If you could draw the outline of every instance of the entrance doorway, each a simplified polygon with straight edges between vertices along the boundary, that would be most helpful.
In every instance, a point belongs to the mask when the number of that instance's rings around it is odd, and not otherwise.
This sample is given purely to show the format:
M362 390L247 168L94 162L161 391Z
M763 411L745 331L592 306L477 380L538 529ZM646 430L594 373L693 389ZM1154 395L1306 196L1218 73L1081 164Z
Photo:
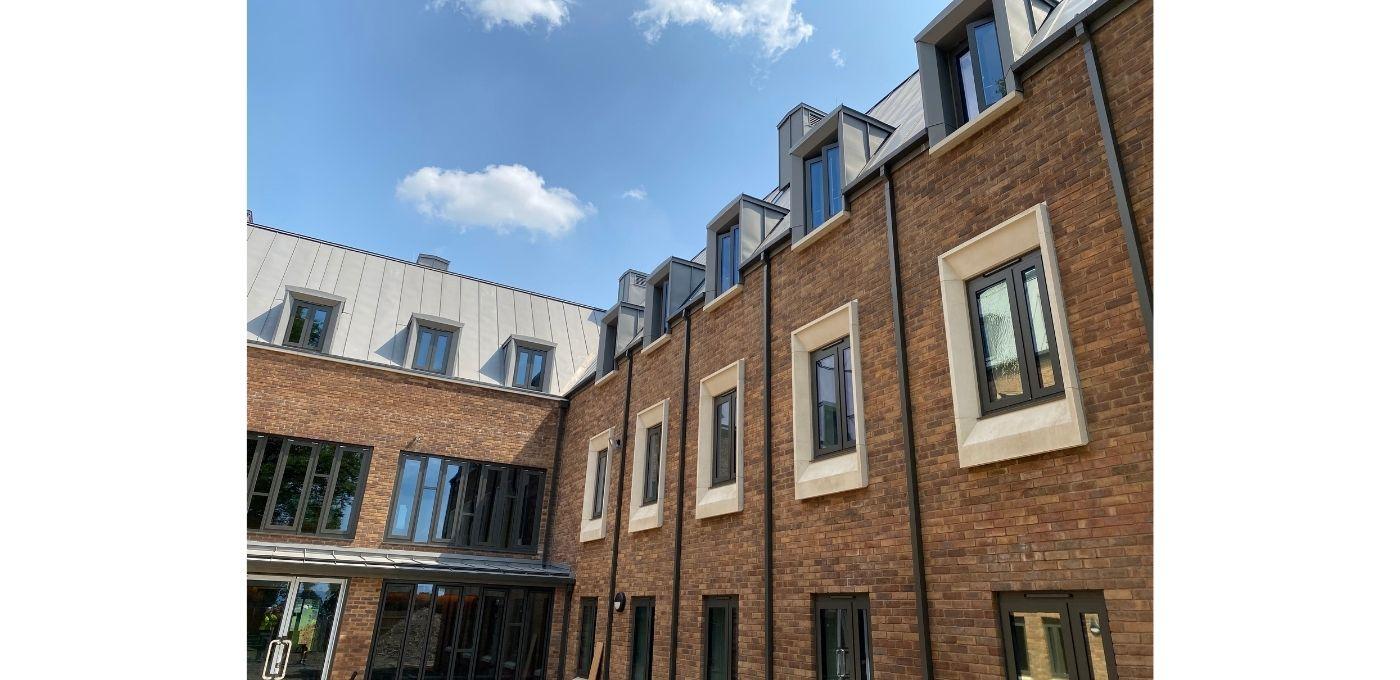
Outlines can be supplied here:
M247 651L247 680L322 680L327 674L346 585L342 579L306 578L274 576L249 576L247 580L248 606Z

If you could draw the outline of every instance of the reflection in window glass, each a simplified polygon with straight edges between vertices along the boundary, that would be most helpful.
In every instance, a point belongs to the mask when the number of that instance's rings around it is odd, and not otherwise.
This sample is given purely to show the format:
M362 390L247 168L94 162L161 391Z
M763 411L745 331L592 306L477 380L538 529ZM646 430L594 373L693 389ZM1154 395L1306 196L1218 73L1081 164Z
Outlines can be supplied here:
M401 467L394 507L394 517L391 527L391 535L401 537L408 537L410 524L414 501L417 495L418 483L422 465L421 459L413 458L408 458Z
M297 442L293 442L289 449L286 463L283 468L281 479L268 521L269 526L284 527L293 527L302 498L303 488L308 467L314 449L313 445Z
M605 500L605 492L607 480L607 465L608 451L601 450L596 453L593 494L591 509L591 519L599 519L603 515Z
M976 117L980 112L980 107L978 103L971 52L965 51L959 55L957 59L961 91L964 105L964 112L966 119L970 120Z
M1006 281L1001 281L977 294L977 312L980 318L982 339L985 354L984 363L987 384L992 388L991 402L1009 396L1018 396L1022 394L1021 367L1014 333L1012 303Z
M809 229L819 226L828 219L827 208L828 202L826 198L827 184L825 180L825 170L824 159L815 159L807 162L808 173L809 209L811 213Z
M1082 615L1083 637L1088 648L1088 660L1092 675L1092 680L1109 680L1108 667L1100 615L1096 613L1086 613Z
M1064 680L1069 677L1064 637L1061 625L1061 614L1052 612L1013 612L1011 616L1013 652L1018 673L1022 680Z
M422 487L418 504L418 513L412 537L414 542L426 542L432 526L432 517L437 505L440 478L443 460L439 458L428 458L422 482Z
M995 23L990 21L973 28L973 38L977 52L982 100L988 106L1000 100L1006 93L1005 82Z
M658 424L647 429L643 486L643 492L642 505L648 505L656 502L658 497L659 472L662 438L661 425Z
M837 401L837 354L829 353L815 361L815 396L817 404L817 430L818 448L823 449L839 445L840 416Z
M832 145L824 149L823 154L828 186L827 192L828 206L828 215L835 215L843 209L843 200L841 190L841 168L839 146Z
M576 674L580 677L588 677L595 651L595 632L597 612L597 599L589 597L580 599L580 619L578 657L576 667Z
M350 523L354 508L357 489L362 472L362 453L354 450L343 450L335 476L334 492L329 503L327 512L326 531L340 533L346 533L350 528Z
M734 411L736 392L732 390L714 399L714 447L712 465L712 485L735 480L736 448L735 415Z
M843 444L854 444L855 422L853 386L852 349L847 343L841 350L843 410L845 421L843 431Z
M1022 273L1027 310L1030 320L1032 345L1035 355L1036 371L1041 388L1055 387L1054 365L1050 356L1050 339L1045 321L1038 270L1030 269Z

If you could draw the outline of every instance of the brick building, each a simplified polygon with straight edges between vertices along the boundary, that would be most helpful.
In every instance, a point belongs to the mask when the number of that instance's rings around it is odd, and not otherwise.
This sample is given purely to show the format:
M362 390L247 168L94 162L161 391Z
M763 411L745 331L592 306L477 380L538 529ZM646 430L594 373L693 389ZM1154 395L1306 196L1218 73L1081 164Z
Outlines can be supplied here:
M506 678L932 678L1147 678L1152 676L1152 0L955 0L915 37L920 69L869 108L822 111L801 103L778 120L778 186L716 207L700 254L621 274L616 303L604 310L461 276L430 255L409 263L252 224L248 225L249 677Z

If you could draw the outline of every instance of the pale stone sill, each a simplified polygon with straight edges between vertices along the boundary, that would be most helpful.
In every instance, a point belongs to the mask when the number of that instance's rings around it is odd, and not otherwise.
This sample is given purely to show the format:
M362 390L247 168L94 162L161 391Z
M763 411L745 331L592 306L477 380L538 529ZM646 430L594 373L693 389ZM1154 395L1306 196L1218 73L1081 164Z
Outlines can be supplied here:
M712 487L701 492L696 504L696 518L701 519L735 513L742 511L742 501L738 492L740 480L716 487Z
M605 533L603 523L603 517L595 520L590 520L584 523L581 527L579 537L580 543L602 539Z
M628 529L629 533L635 533L641 531L659 528L661 524L661 519L659 511L661 501L658 497L658 501L646 506L633 509L630 515Z
M1083 445L1088 442L1088 433L1083 411L1081 390L1066 386L1064 398L996 415L979 418L956 418L956 426L960 467L969 467L1019 458Z
M670 333L668 333L660 336L644 347L640 352L640 354L645 355L664 345L669 341L671 337Z
M606 383L610 381L619 374L615 368L614 370L610 371L602 377L595 380L595 386L601 386Z
M790 250L797 252L804 250L824 236L849 220L850 214L848 210L842 210L828 219L816 228L791 244Z
M932 157L938 157L948 152L951 148L980 131L1021 103L1025 97L1020 91L1013 91L972 120L960 127L928 149L927 154Z
M703 306L701 311L708 312L721 305L736 296L743 290L743 284L736 284Z
M795 481L795 495L799 500L868 487L868 473L860 458L864 455L863 444L858 448L853 448L845 453L810 462Z

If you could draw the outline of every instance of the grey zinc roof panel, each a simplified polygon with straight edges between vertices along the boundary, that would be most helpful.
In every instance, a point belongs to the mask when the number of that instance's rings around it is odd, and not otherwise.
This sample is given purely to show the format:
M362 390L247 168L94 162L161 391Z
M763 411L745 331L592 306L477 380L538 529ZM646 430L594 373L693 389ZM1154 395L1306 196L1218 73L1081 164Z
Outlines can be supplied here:
M345 298L328 350L329 355L401 367L407 345L407 328L414 313L445 317L463 324L457 351L456 378L496 384L505 384L505 361L500 345L507 336L516 332L554 342L558 347L554 358L555 374L550 394L563 394L566 380L592 359L601 312L595 308L397 259L257 225L250 225L247 240L247 337L249 341L277 344L276 330L282 314L287 286L301 286Z
M876 151L858 175L863 174L872 168L877 167L890 157L902 144L924 131L925 127L923 112L921 87L917 70L883 99L870 109L868 115L885 122L895 127L895 131Z
M1034 49L1060 29L1073 24L1078 17L1096 4L1097 0L1063 0L1051 11L1046 20L1033 36L1031 40L1022 54Z

